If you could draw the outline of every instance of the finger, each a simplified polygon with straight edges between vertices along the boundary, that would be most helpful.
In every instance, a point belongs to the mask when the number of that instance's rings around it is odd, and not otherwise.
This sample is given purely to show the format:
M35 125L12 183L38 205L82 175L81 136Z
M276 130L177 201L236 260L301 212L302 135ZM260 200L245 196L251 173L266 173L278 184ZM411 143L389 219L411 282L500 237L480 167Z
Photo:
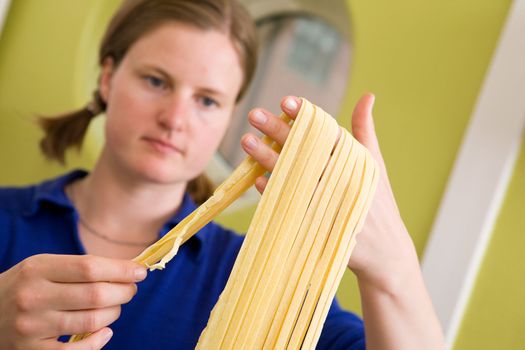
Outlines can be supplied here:
M89 350L102 349L109 341L113 335L112 329L105 327L93 333L85 339L72 343L60 343L55 339L50 339L44 342L39 349L46 350L54 350L58 349L63 350Z
M106 308L89 310L71 311L51 311L45 316L46 321L42 328L42 336L47 336L52 337L64 334L81 334L94 332L113 323L120 317L121 311L121 306L115 306Z
M68 334L77 334L90 333L109 325L120 317L121 306L115 306L113 307L100 309L73 311L59 311L51 310L39 315L39 317L30 317L22 318L18 321L21 334L33 337L46 338L56 338L61 335Z
M250 123L264 134L269 137L280 145L284 145L290 131L290 125L285 122L280 118L265 110L261 109L255 109L250 112L248 116Z
M302 99L295 96L285 96L281 101L281 108L283 112L284 112L293 119L295 119L300 109L302 103Z
M266 187L268 182L268 178L261 176L256 179L255 186L258 191L262 194L264 191Z
M278 157L278 153L273 150L267 145L266 145L258 138L252 134L248 133L243 136L241 140L241 144L244 150L251 156L268 171L272 171L277 161Z
M85 339L79 341L74 343L68 343L66 350L83 350L102 349L109 341L113 335L112 329L105 327L93 333Z
M86 255L82 256L68 255L50 255L45 264L41 264L44 270L43 273L45 277L54 282L96 282L100 281L129 283L143 280L147 276L147 271L145 267L135 262L129 260L113 259L103 257Z
M89 309L104 308L126 304L133 298L137 291L137 286L132 283L117 283L98 282L94 283L71 283L67 284L61 283L52 283L47 292L48 298L39 303L49 309L65 311L72 310L84 310Z
M379 147L375 131L372 114L373 105L376 97L372 94L366 94L360 98L354 109L352 117L352 132L354 136L358 141L375 154L379 153Z
M379 165L380 171L382 175L379 187L384 189L392 199L392 203L397 207L388 177L386 168L380 149L373 121L372 111L375 100L375 96L369 93L361 97L353 111L352 120L352 132L355 138L369 150Z
M45 280L40 282L18 290L15 294L15 302L18 309L24 312L32 312L46 310L80 310L113 306L124 304L130 301L137 292L137 286L133 283L111 283L105 282L83 283L56 283Z

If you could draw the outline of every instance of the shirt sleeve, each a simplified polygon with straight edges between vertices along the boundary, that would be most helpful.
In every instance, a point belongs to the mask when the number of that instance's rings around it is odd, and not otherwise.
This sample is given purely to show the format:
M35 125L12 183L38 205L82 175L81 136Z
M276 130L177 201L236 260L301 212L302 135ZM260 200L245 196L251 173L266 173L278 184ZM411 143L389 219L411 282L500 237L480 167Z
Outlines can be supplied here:
M329 350L365 350L365 337L363 321L356 315L342 309L335 298L330 309L326 320L318 343L316 349Z
M8 247L11 243L11 229L12 227L9 213L4 210L0 207L0 273L4 272L8 268L5 263L7 252Z

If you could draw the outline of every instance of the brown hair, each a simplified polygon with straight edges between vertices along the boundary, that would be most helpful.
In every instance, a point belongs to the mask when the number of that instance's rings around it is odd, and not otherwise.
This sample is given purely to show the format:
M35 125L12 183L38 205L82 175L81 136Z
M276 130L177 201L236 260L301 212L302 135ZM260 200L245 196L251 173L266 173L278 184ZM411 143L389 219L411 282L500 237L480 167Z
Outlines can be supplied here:
M150 32L166 22L174 21L192 25L204 30L217 30L229 36L239 56L244 73L242 86L237 97L237 102L243 96L254 74L257 56L257 37L254 23L247 12L237 0L126 0L113 17L107 29L99 50L99 64L103 64L104 60L111 57L116 67L120 63L131 46L144 35ZM65 164L65 153L68 147L81 148L83 139L92 118L104 111L107 107L97 90L92 101L82 109L51 118L39 117L38 122L45 134L40 143L40 147L45 156L49 159ZM205 175L202 174L188 183L188 190L195 201L200 204L212 194L213 187Z

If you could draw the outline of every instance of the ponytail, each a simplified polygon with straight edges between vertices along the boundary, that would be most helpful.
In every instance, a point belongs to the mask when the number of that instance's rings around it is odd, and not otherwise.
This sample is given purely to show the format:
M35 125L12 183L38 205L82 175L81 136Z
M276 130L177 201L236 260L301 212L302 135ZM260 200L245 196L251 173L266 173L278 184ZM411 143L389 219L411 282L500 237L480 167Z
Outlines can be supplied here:
M213 193L215 187L210 179L203 173L196 178L190 181L187 186L187 190L194 202L198 205L203 204Z
M38 117L37 122L44 132L44 136L40 141L40 148L44 155L50 160L55 160L62 164L65 164L65 154L67 149L71 147L81 148L86 132L91 121L94 117L105 111L106 105L102 99L98 91L95 91L93 100L85 108L55 117Z

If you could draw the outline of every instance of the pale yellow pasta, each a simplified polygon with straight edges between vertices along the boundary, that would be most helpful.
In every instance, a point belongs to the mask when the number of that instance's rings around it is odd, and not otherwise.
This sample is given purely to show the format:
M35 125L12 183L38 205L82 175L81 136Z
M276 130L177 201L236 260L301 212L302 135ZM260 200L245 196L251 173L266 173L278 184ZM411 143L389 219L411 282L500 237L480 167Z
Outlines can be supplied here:
M368 151L330 116L318 107L303 99L302 105L255 213L227 284L212 312L206 328L202 333L196 349L314 349L319 337L330 306L355 244L355 236L363 224L377 185L379 171L376 163ZM162 269L175 255L180 246L249 188L265 170L249 156L214 193L212 197L162 238L134 259L152 269ZM82 339L87 335L72 336L71 341ZM290 122L289 118L283 114L284 121ZM270 145L270 140L265 136L264 141ZM273 144L274 149L279 151L278 145Z

